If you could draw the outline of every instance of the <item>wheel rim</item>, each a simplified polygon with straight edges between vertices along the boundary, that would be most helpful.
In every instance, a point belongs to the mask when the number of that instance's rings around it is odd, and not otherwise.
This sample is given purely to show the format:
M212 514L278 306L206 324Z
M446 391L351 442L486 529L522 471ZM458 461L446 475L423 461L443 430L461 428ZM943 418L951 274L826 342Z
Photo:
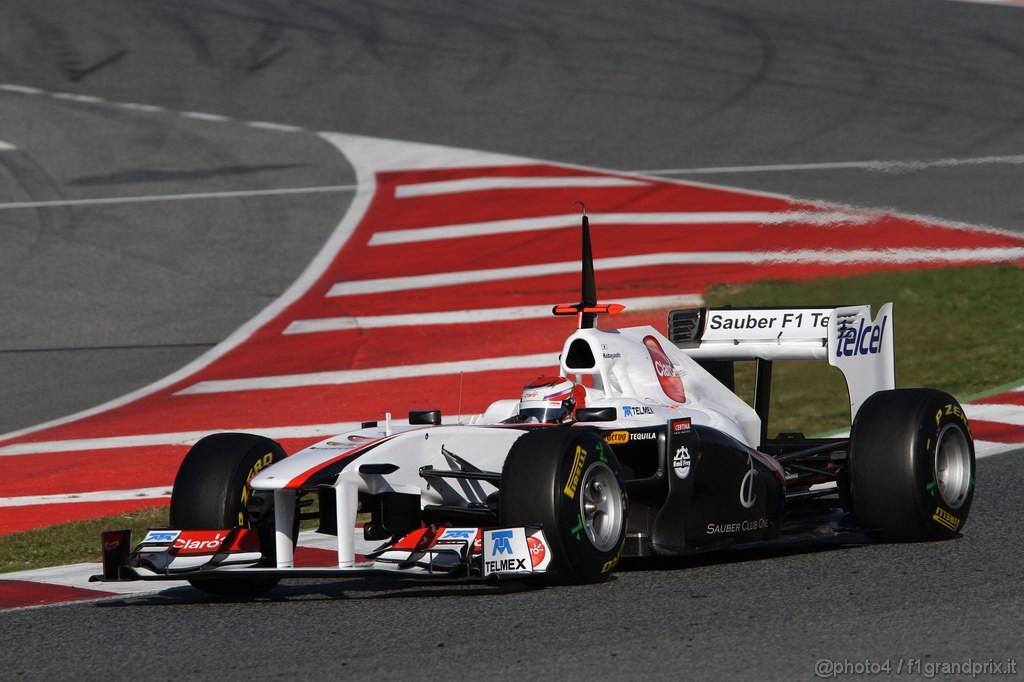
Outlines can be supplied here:
M971 471L970 448L965 435L961 429L954 424L947 424L939 433L936 445L934 466L936 486L942 501L951 509L958 509L966 500L971 485Z
M603 462L595 462L585 471L581 485L582 493L580 497L581 514L586 535L593 546L600 551L609 551L615 548L621 537L624 520L622 494L617 478L611 468Z

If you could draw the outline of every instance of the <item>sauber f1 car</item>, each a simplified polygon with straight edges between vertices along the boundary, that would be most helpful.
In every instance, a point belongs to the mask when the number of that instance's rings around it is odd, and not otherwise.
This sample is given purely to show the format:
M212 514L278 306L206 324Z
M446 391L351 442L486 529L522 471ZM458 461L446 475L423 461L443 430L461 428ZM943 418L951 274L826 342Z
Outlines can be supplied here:
M209 594L258 595L288 577L341 577L369 574L437 580L521 579L533 582L596 582L608 577L622 557L660 557L833 536L854 531L881 542L950 539L962 531L971 507L975 481L974 445L965 412L951 395L932 389L895 389L891 303L872 318L869 306L678 310L670 313L666 335L649 326L601 330L596 319L623 307L597 302L588 220L583 212L582 301L554 307L554 314L576 315L579 327L563 344L557 374L529 383L520 397L495 401L481 414L457 424L443 424L439 410L410 411L407 421L369 422L288 456L275 441L259 435L226 432L207 436L193 446L181 464L172 491L169 528L150 529L133 550L126 530L103 533L104 570L95 580L185 580ZM849 437L809 438L794 432L768 438L768 412L773 362L816 359L836 367L846 379L852 422ZM329 540L328 565L309 566L296 561L300 521L318 521L317 537ZM750 405L734 393L736 362L756 363L754 395Z

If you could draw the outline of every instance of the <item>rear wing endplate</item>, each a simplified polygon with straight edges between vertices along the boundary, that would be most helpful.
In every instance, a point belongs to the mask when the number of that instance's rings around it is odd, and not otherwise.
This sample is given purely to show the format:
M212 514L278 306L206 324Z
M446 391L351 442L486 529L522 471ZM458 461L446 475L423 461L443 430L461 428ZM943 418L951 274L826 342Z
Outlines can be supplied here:
M752 360L826 360L843 373L849 392L852 419L863 402L874 392L895 388L894 347L892 303L883 305L873 320L870 305L834 307L778 308L704 308L672 311L669 315L668 337L680 349L696 360L715 361Z

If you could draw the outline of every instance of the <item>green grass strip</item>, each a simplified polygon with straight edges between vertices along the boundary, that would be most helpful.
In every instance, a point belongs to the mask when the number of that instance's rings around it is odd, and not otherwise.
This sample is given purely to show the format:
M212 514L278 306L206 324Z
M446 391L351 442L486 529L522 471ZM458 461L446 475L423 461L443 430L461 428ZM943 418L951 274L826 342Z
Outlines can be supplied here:
M168 524L168 510L165 506L144 509L123 514L41 528L0 537L0 573L101 560L100 533L105 530L133 529L133 542L139 541L145 529L164 526Z

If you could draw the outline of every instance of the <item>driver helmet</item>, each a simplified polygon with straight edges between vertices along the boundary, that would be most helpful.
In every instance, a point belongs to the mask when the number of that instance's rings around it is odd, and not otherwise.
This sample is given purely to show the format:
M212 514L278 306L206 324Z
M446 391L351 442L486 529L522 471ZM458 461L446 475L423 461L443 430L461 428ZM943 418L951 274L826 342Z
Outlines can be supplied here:
M576 409L585 406L585 388L562 376L541 376L529 383L524 387L519 406L519 422L560 423L571 421L574 417Z

